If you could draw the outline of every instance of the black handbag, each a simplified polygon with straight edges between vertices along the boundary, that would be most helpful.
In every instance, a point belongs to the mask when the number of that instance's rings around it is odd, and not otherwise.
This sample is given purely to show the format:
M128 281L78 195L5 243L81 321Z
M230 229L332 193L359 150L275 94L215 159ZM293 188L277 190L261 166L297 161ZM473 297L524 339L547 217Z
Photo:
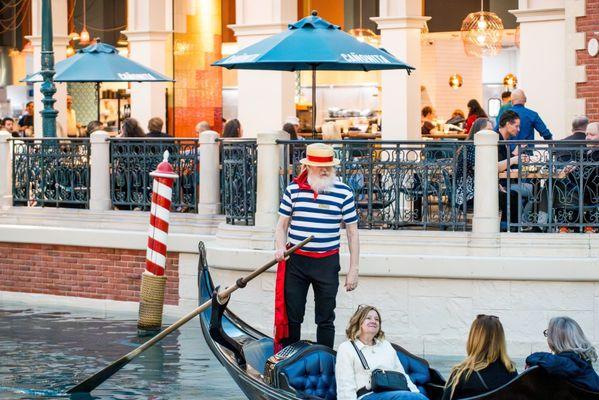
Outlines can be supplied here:
M376 369L371 371L371 390L376 393L390 391L410 391L405 375L397 371L391 371L380 369ZM370 368L363 354L353 341L351 341L352 344L357 353L360 360L365 370L370 370ZM366 393L365 388L360 388L357 393Z

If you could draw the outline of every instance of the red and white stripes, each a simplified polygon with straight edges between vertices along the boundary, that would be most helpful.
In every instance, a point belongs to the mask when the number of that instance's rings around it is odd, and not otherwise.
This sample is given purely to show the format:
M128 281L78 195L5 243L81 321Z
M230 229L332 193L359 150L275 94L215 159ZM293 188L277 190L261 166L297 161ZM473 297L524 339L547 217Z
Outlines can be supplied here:
M178 176L173 173L172 167L168 162L168 151L166 151L164 157L164 161L160 163L155 171L150 174L154 177L150 216L150 225L148 235L148 240L146 258L146 271L154 275L159 276L164 275L166 265L167 243L173 182Z

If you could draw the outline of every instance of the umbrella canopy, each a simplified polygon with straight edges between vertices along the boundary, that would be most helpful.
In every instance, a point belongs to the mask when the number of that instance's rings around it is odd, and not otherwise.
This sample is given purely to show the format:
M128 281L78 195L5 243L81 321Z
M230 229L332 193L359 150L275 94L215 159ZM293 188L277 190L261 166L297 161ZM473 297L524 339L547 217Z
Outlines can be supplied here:
M118 50L113 46L103 43L97 43L79 50L71 57L55 64L55 74L53 80L57 82L170 82L174 80L166 76L118 54ZM42 82L43 78L39 71L25 78L22 82Z
M353 36L341 30L339 26L333 24L317 16L317 12L313 11L311 16L306 17L295 23L288 26L288 30L264 39L212 64L212 65L231 69L266 70L289 71L312 70L312 130L315 135L316 85L316 70L361 71L401 69L405 69L408 73L415 68L399 60L384 49L380 49L358 40Z

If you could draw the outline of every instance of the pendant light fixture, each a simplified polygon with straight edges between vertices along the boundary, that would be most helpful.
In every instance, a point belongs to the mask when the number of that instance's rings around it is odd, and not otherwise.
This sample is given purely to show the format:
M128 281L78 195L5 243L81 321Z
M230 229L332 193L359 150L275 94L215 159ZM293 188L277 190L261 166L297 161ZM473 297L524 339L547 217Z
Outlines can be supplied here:
M370 29L362 29L362 0L360 0L359 7L360 7L359 12L359 28L355 28L348 31L349 34L353 36L358 40L369 44L376 47L380 47L380 37Z
M12 31L13 35L13 45L11 49L9 50L8 55L10 57L17 57L20 53L20 52L17 47L16 42L16 28L17 30L16 23L16 2L13 7L13 27Z
M458 74L453 74L455 75L451 75L449 79L449 86L453 89L457 89L463 85L463 80L462 76Z
M80 44L85 45L89 44L90 42L90 37L89 33L86 28L86 0L83 0L83 28L80 34Z
M508 89L514 89L517 85L518 81L516 76L511 73L508 73L503 79L503 85Z
M502 45L503 27L502 21L495 13L484 11L483 0L481 0L481 11L468 14L462 23L461 31L461 35L466 55L479 57L496 55L500 50Z

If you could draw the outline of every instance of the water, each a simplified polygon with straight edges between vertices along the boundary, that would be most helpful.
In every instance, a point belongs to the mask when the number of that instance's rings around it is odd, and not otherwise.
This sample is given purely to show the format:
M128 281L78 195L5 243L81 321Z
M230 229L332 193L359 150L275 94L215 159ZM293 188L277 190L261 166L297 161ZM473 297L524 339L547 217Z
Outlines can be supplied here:
M129 313L116 314L101 318L93 316L103 312L87 310L83 311L71 309L66 312L40 308L25 308L23 304L13 304L1 303L0 308L0 399L44 399L69 398L64 392L71 387L140 345L143 341L138 338L136 324L137 315ZM199 320L195 319L170 335L138 357L93 391L92 395L78 398L98 399L243 399L243 395L206 346L199 325Z
M71 387L140 345L145 340L137 337L137 315L130 313L107 313L95 310L71 309L58 311L54 308L42 307L30 307L21 303L5 303L0 303L0 399L45 399L68 398L65 392ZM202 335L198 319L194 319L139 356L93 391L91 396L72 398L83 399L210 399L228 400L244 398L243 394L209 350ZM459 361L459 357L429 357L429 363L446 377L452 365ZM166 319L165 325L175 321Z

